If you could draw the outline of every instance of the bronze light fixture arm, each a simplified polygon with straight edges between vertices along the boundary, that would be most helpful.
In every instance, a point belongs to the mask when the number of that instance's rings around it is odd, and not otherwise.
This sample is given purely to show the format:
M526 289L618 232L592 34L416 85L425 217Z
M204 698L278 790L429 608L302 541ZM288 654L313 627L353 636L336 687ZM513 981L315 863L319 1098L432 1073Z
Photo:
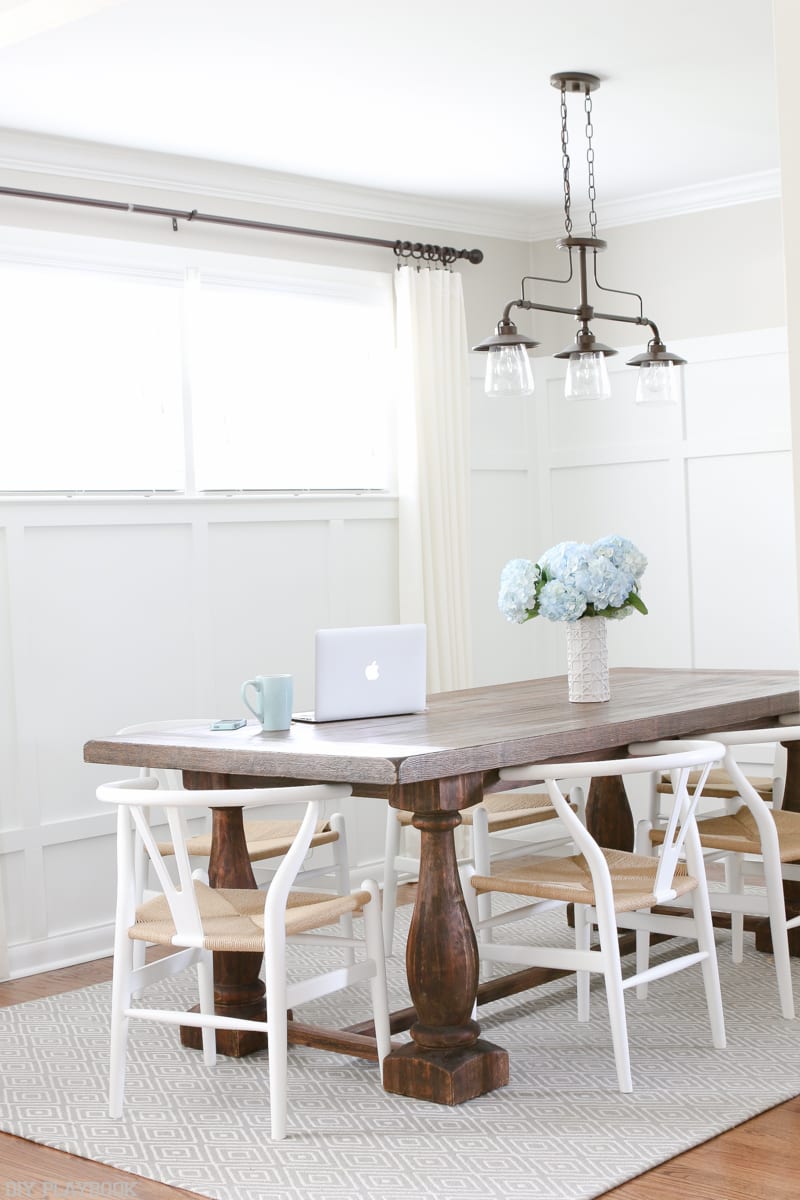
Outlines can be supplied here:
M583 72L565 71L552 75L549 83L560 91L562 180L564 195L564 236L556 242L556 248L569 252L569 272L566 278L527 275L522 278L520 297L507 303L494 333L472 348L487 353L485 390L489 396L508 397L533 394L534 382L527 354L538 343L518 330L510 316L513 308L571 316L579 324L572 343L553 357L568 360L565 381L566 399L608 399L612 394L605 360L617 352L597 340L590 326L595 320L619 322L649 329L652 334L645 351L628 360L628 365L648 369L639 372L636 393L636 402L673 402L681 386L680 373L668 369L682 364L686 361L666 348L655 323L644 314L641 294L602 286L597 276L597 255L608 247L606 241L597 236L594 134L592 118L592 94L600 85L600 76ZM567 127L567 93L582 93L585 118L586 160L589 207L589 236L573 234L570 142ZM526 284L569 284L576 275L578 286L578 303L574 306L554 305L527 298ZM588 254L592 253L591 282L598 291L631 298L638 304L638 315L596 311L590 300ZM573 259L573 251L577 251L577 264Z

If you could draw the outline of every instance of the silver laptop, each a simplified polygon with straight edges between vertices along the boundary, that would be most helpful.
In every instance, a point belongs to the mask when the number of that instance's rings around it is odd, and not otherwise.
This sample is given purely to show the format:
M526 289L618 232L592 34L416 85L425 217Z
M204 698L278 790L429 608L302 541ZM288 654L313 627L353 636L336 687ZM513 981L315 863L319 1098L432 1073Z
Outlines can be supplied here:
M293 720L318 723L339 720L404 714L424 710L426 697L426 627L423 623L319 630L315 636L315 712L293 714Z

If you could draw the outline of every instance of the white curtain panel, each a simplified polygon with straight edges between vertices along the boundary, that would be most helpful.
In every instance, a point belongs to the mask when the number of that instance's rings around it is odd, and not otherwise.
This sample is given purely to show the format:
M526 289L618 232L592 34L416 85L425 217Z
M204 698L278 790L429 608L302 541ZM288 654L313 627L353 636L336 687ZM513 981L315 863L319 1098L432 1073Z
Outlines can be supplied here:
M423 622L427 625L429 693L472 686L469 556L469 432L470 400L467 337L461 276L448 270L407 265L396 270L396 324L400 374L398 455L400 619L403 623Z

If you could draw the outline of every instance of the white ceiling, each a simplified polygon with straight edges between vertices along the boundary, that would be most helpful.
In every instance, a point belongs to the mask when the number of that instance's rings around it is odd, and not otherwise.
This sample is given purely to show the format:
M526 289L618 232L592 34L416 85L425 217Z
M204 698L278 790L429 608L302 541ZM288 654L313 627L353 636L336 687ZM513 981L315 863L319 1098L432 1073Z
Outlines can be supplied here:
M778 152L770 0L493 0L403 0L402 5L359 0L0 0L0 127L182 155L522 213L551 210L561 204L559 94L548 85L551 72L568 69L596 72L604 82L594 97L597 203L616 201L777 170ZM582 97L574 97L569 107L574 189L585 187Z

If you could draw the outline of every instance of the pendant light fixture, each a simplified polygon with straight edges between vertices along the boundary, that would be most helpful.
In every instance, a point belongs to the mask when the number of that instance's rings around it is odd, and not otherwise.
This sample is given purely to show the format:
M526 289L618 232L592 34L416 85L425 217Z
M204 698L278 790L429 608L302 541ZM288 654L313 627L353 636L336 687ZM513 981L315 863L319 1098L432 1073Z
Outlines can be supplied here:
M645 351L628 360L628 365L640 368L635 398L637 403L674 403L680 399L682 358L668 351L654 322L644 315L640 294L602 286L597 277L597 256L608 244L597 236L597 225L591 93L601 85L596 75L569 71L551 75L550 84L561 92L561 141L564 197L565 236L557 241L556 247L569 253L569 274L565 280L526 275L521 281L521 298L508 302L494 334L473 348L487 353L486 394L502 397L531 395L535 387L528 352L539 343L521 334L509 315L514 308L564 314L574 317L579 326L573 342L553 357L567 360L565 397L576 399L607 399L611 395L606 359L617 351L597 340L589 325L593 321L614 321L649 327L652 334ZM579 93L584 95L586 154L589 207L589 236L574 236L572 230L567 94ZM533 301L526 296L525 285L530 282L569 284L577 272L572 252L576 252L579 302L575 307L563 307ZM633 297L640 304L637 317L598 311L589 303L587 259L591 255L593 284L599 291Z

